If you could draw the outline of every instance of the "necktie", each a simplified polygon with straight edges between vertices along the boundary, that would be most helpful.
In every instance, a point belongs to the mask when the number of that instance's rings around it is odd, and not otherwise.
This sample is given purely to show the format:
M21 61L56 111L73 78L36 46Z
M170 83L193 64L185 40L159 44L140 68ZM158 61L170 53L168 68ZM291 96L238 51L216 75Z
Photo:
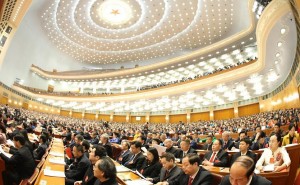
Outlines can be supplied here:
M133 161L134 157L135 159L135 155L133 155L128 162L127 162L123 165L127 165L129 162Z
M169 175L169 171L167 170L166 170L165 177L166 179Z
M213 162L215 157L216 153L214 152L209 161L209 162Z
M189 177L188 185L192 185L193 178L191 177Z

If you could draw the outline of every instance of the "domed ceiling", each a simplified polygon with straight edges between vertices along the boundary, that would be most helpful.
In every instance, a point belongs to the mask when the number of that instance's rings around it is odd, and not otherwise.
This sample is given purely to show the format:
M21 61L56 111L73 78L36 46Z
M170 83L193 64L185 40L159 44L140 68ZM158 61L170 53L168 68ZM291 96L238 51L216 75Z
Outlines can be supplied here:
M44 31L47 33L49 39L62 51L71 56L78 61L85 63L98 65L109 64L123 64L130 63L141 64L146 61L151 60L151 65L155 62L160 61L164 58L168 58L183 55L222 40L247 28L250 24L250 18L248 9L248 1L224 0L193 0L191 1L181 0L85 0L57 0L47 2L42 11L41 18ZM243 16L243 20L237 19Z

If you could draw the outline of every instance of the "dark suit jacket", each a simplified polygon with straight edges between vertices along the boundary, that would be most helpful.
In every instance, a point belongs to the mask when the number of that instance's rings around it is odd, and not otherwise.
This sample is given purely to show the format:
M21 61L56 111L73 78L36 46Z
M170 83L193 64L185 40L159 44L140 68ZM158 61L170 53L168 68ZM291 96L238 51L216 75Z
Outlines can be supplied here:
M178 153L179 153L178 156L178 157L180 160L181 163L182 161L183 156L184 158L183 154L183 150L180 149ZM187 150L187 154L192 153L198 154L197 153L194 149L190 147L188 151Z
M215 158L213 164L214 162L214 166L223 167L227 167L228 165L228 153L225 151L221 149L217 154ZM213 155L213 151L211 151L207 152L204 156L204 159L202 160L207 159L209 161L212 155Z
M252 180L250 184L251 185L271 185L272 183L272 182L261 176L258 176L254 174L252 178ZM223 177L221 182L220 185L226 185L231 184L229 179L229 175L227 175Z
M225 145L225 141L222 139L221 139L223 144L222 147L223 150L227 150L225 149L232 150L230 149L234 146L234 142L230 139L228 140L226 144Z
M154 178L159 176L160 172L160 171L162 167L161 163L158 160L156 163L148 165L147 162L147 160L145 160L145 164L141 171L142 175L147 178Z
M24 146L23 146L16 151L11 158L6 157L3 153L0 154L1 158L5 161L5 164L12 165L17 174L18 178L19 179L15 179L15 182L19 182L21 179L25 179L30 177L33 173L35 169L35 162L33 157L28 147Z
M137 156L134 157L133 162L134 163L130 164L127 163L123 166L127 166L126 167L132 170L136 170L141 171L142 168L144 163L145 163L146 158L141 151L138 155L137 153Z
M211 185L213 181L213 177L211 173L203 168L201 166L197 174L193 180L192 183L192 185ZM182 172L179 178L178 178L173 182L169 183L169 185L187 185L189 180L189 175L187 175L183 173Z
M85 174L82 180L82 185L94 185L94 184L97 179L98 178L94 177L93 169L93 165L90 165Z
M129 151L131 150L127 150L126 152L125 150L124 154L122 150L121 154L116 158L116 161L123 165L127 162L128 162L131 156L134 155Z
M100 144L100 146L102 146L106 149L107 155L111 158L113 158L112 147L110 143L107 143L103 145L104 144Z
M118 183L116 179L117 178L112 178L114 179L110 179L104 182L100 182L98 178L94 184L95 185L118 185Z
M38 160L41 160L42 157L45 153L48 147L46 144L47 143L42 143L44 144L39 145L37 149L35 151L34 149L33 155L34 153L34 158Z
M203 146L203 150L212 150L212 145L213 143L209 144L210 145L206 144Z
M166 150L167 153L171 153L176 157L174 158L178 158L179 152L180 151L172 146L171 148L167 149Z
M179 168L179 167L175 165L175 167L171 169L170 173L166 176L166 170L165 168L161 168L160 174L159 177L153 178L153 183L161 182L166 181L170 183L171 183L177 179L182 172L181 168Z
M236 159L241 156L241 152L238 152L234 154L231 159L230 166L231 166ZM246 155L253 159L256 164L256 158L257 160L256 154L250 151L247 151Z
M85 174L85 173L91 164L89 160L86 156L87 155L83 155L79 158L75 159L75 163L74 161L70 166L70 170L66 171L66 173L65 174L67 179L71 179L77 181L82 180Z
M99 142L99 141L98 137L96 137L91 139L90 139L89 143L93 145L96 144L100 143Z

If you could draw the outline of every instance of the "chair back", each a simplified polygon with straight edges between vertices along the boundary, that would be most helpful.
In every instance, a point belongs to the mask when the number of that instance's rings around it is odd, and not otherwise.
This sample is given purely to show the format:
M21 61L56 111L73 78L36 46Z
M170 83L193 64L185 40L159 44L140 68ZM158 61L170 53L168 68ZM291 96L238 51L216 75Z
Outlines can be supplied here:
M45 158L42 158L38 164L37 164L36 168L41 169L41 168L45 162Z
M29 185L33 185L38 176L39 172L39 169L37 168L35 168L34 172L30 178L28 179L27 184Z
M219 174L212 173L213 179L212 185L219 185L221 183L223 176Z
M18 184L21 185L33 185L38 176L39 172L39 169L37 168L35 168L34 172L30 178L28 179L24 179Z

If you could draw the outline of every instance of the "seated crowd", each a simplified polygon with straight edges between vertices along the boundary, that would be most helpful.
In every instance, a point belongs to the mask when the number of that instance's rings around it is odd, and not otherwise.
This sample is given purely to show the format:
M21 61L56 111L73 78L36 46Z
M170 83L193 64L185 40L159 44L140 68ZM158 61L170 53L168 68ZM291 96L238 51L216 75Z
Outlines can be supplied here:
M0 141L2 145L0 156L6 163L13 166L3 173L4 185L17 184L23 179L29 178L35 169L35 160L40 160L45 153L52 139L53 134L60 134L66 148L72 151L65 159L66 163L65 173L66 177L65 183L70 185L91 184L101 185L108 184L113 185L118 184L116 180L116 168L112 159L122 165L132 170L141 173L147 180L157 184L183 185L200 184L211 184L213 179L210 171L205 168L212 166L221 167L239 166L248 170L230 171L230 177L224 177L221 184L234 184L234 181L245 181L245 183L260 182L264 184L271 184L268 180L254 174L254 169L258 172L266 170L265 166L272 168L276 172L281 171L289 167L291 160L284 146L293 143L299 143L298 125L300 113L298 109L282 110L254 115L237 119L218 121L201 121L189 124L180 123L176 124L131 124L103 122L99 123L83 120L79 120L25 110L17 110L4 105L2 109L0 129ZM28 137L28 133L41 132L39 138L32 143ZM268 137L264 131L265 127L274 129ZM279 128L283 125L288 125L287 134ZM239 138L231 138L229 134L239 132ZM265 149L260 157L254 152L259 149ZM197 154L197 148L206 152L203 156ZM246 135L250 131L255 131L252 137ZM13 154L9 159L3 152ZM229 151L236 151L233 155L229 155ZM238 179L242 172L244 179ZM157 148L163 148L166 150L161 152ZM219 140L216 136L218 134L222 136ZM200 135L206 135L204 140ZM132 135L132 141L127 140Z

